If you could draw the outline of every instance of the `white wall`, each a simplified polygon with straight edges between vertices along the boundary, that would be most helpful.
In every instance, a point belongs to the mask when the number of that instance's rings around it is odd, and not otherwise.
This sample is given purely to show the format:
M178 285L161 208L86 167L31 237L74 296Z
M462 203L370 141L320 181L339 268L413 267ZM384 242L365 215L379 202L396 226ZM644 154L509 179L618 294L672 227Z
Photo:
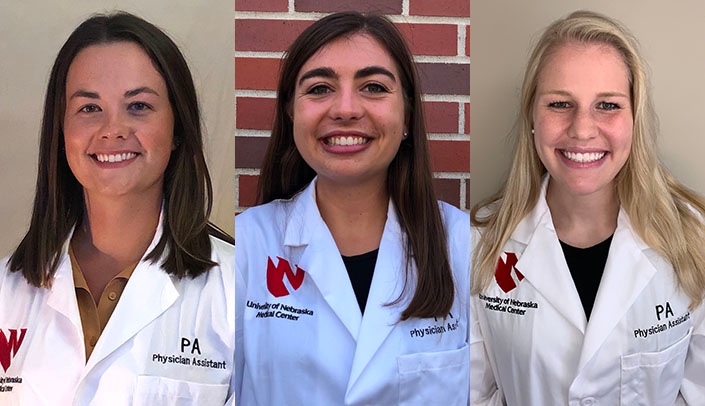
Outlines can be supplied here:
M531 49L545 27L554 20L579 9L587 9L603 13L620 21L629 28L641 44L642 53L651 67L652 93L661 125L661 135L659 139L660 155L667 166L681 182L705 195L705 162L703 158L705 147L705 28L705 2L690 0L667 2L652 0L609 1L605 0L576 1L554 0L517 1L513 0L471 0L471 203L475 204L497 191L507 174L514 142L506 136L512 132L518 112L520 87L524 69Z

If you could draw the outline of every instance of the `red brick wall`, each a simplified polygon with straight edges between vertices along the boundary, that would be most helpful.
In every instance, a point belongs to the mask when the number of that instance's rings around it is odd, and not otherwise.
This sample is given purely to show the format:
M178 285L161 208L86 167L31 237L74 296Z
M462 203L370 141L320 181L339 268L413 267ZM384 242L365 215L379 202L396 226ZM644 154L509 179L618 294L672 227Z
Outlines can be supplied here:
M272 123L275 93L280 58L287 47L299 33L314 21L331 12L349 10L381 12L397 24L414 54L421 80L436 188L439 198L464 209L469 209L470 127L470 99L469 95L470 59L470 4L469 0L235 0L235 73L236 107L235 161L236 173L236 213L255 204L256 186Z

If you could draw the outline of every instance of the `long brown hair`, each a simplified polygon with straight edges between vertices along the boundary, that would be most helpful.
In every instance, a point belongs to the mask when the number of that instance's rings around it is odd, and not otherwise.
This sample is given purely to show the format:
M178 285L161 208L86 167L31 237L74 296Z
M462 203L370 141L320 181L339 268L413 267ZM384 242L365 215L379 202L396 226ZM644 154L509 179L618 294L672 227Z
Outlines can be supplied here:
M172 40L157 27L140 18L125 12L119 12L109 15L95 15L81 23L72 33L59 51L51 71L45 99L40 141L38 172L33 210L29 230L10 258L10 271L21 271L31 285L49 287L60 261L62 247L74 227L81 223L85 210L82 187L69 168L64 149L63 119L66 101L65 89L68 70L75 56L82 50L92 45L116 42L131 42L140 45L150 58L167 85L171 105L174 112L174 142L177 147L172 153L164 175L163 233L158 243L146 258L154 263L160 259L166 249L168 253L161 266L168 273L180 278L186 276L195 277L215 265L211 258L210 234L232 243L234 239L207 221L212 205L212 187L205 161L197 96L190 71L182 54Z
M363 33L374 37L394 59L399 71L404 94L406 112L409 122L407 138L402 141L399 149L388 170L387 187L405 235L407 275L409 280L409 261L413 258L417 266L416 288L408 306L401 314L402 321L409 318L445 317L449 312L454 299L454 284L448 258L447 242L440 212L433 188L429 154L417 72L411 54L396 27L387 19L379 15L344 12L327 16L308 27L290 46L283 61L278 86L274 124L258 186L258 202L262 204L278 199L289 199L312 181L316 174L304 160L294 145L292 120L288 113L298 73L305 62L322 47L341 36Z

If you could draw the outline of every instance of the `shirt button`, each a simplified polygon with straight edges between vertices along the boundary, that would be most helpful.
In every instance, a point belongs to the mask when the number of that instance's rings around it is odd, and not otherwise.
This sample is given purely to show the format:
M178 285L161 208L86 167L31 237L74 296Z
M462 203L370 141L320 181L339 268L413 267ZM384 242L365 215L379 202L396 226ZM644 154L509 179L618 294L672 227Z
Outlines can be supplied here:
M97 342L97 338L95 337L91 337L89 341L89 343L91 347L95 347L95 346Z
M595 404L596 403L595 398L591 397L587 397L587 398L582 399L580 403L583 406L591 406Z
M114 301L116 300L117 296L118 295L114 292L109 292L108 297L109 300Z

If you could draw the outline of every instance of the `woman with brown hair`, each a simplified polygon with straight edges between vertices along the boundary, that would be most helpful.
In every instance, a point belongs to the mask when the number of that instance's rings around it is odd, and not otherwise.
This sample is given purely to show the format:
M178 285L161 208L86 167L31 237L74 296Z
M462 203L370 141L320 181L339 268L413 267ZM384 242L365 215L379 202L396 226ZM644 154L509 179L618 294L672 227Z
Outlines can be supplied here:
M2 405L129 404L212 405L225 403L232 395L234 328L233 239L208 222L213 192L205 160L196 93L187 64L174 42L159 28L131 14L119 13L89 17L73 31L56 57L47 89L41 133L38 176L31 224L21 244L0 266L0 380L4 385L0 395Z
M468 332L469 216L452 206L435 201L418 80L412 57L395 26L383 17L349 12L330 15L309 26L295 41L286 53L279 82L274 127L259 185L260 206L249 209L237 218L236 235L236 364L239 404L327 405L332 404L417 404L422 403L467 404L469 371Z

